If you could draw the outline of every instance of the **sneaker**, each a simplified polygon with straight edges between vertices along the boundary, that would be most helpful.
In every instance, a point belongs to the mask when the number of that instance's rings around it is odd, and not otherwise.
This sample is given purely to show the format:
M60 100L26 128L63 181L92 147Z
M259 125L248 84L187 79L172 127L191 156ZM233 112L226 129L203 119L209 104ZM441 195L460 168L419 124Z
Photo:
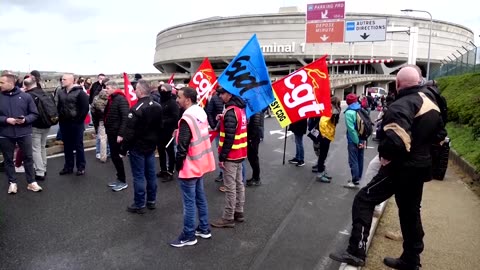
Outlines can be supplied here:
M155 201L151 202L147 201L146 205L147 209L152 210L156 209L156 203Z
M223 180L223 175L222 174L218 175L215 179L215 182L222 182Z
M298 161L296 165L297 167L301 167L305 166L305 162L303 161Z
M131 205L127 207L127 211L131 213L142 214L146 213L145 207L138 207L134 204Z
M82 170L77 170L76 175L77 176L81 176L85 175L85 170L81 169Z
M173 180L173 172L165 171L164 174L163 179L160 181L164 182L168 182Z
M349 182L345 185L343 186L346 188L356 189L359 188L359 182L357 182L347 181Z
M126 189L128 186L128 184L126 183L121 182L119 183L115 186L111 189L116 192Z
M32 191L34 192L38 192L42 191L42 187L39 186L37 182L33 182L27 185L27 189Z
M294 158L290 160L288 160L288 163L293 164L298 164L299 160L295 158Z
M23 165L19 167L15 167L15 172L18 173L25 173L25 169Z
M250 178L252 179L248 179L246 182L246 185L249 186L260 186L262 184L260 179L256 179Z
M17 192L17 184L15 183L11 183L11 181L8 189L8 194L16 194Z
M365 262L364 260L353 255L345 251L346 252L337 252L329 254L329 257L333 260L343 263L347 263L349 265L359 267L365 266Z
M118 180L116 180L108 183L108 187L112 187L112 188L116 186L120 183L122 183Z
M334 179L332 177L328 175L326 171L324 171L323 174L324 177L330 180Z
M191 246L196 244L197 242L196 236L191 239L187 239L184 235L183 232L177 239L169 243L172 247L176 247L178 248L186 246Z
M211 221L211 226L218 228L234 228L235 226L234 220L229 220L221 218L220 218L216 220L212 222Z
M234 221L240 222L244 222L245 220L244 213L242 212L234 212Z
M316 177L316 180L320 182L326 183L330 183L332 181L326 177L324 173L318 173Z
M101 154L96 154L96 159L100 159L101 158Z
M201 230L197 228L195 232L195 236L201 237L203 239L210 239L212 237L211 232L210 230L205 231L201 231Z

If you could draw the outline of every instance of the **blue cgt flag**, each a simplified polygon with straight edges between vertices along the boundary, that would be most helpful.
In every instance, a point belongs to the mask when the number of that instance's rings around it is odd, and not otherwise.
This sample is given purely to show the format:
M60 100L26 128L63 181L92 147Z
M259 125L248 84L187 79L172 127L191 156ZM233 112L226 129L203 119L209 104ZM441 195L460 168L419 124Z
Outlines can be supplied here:
M240 97L246 102L246 114L247 118L256 113L261 111L267 107L274 101L274 96L268 72L262 52L255 33L252 37L239 53L231 62L218 79L218 84L232 94Z

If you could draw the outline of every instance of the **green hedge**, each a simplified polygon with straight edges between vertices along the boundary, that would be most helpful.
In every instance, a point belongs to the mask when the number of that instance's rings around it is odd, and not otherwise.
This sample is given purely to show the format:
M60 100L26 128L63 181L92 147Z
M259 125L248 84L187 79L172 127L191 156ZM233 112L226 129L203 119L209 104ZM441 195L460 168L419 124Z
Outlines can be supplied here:
M474 128L465 125L455 124L457 123L449 122L446 127L448 132L448 135L451 139L451 147L455 149L457 153L471 163L475 167L476 171L480 171L480 141L472 139L472 129Z
M437 80L442 95L447 99L448 107L448 115L449 121L455 122L459 124L466 125L472 128L472 134L476 140L480 139L480 73L470 73L464 75L444 77Z

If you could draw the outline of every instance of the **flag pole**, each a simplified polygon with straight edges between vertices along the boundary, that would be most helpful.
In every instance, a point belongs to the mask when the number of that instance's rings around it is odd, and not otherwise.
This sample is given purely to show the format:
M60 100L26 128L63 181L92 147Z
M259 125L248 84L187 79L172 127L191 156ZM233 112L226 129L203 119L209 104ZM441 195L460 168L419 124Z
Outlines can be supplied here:
M201 104L202 104L202 102L208 95L209 97L209 93L211 92L218 82L218 78L212 85L210 89L209 89L207 93L205 93L201 99L196 103Z
M172 137L169 141L165 147L166 148L170 147L169 146L172 142L174 138L173 135Z
M285 165L286 148L287 139L288 127L285 127L284 143L283 156L283 165Z

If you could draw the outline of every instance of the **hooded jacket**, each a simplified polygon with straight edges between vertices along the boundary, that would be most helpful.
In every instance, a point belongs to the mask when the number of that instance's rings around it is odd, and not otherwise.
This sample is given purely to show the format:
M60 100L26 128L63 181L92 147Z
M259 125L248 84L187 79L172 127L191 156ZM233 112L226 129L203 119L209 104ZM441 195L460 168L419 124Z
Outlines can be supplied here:
M167 91L159 91L160 97L160 103L162 107L163 132L161 133L164 138L169 140L173 132L178 126L178 121L180 117L180 110L175 100L172 99L171 85L166 84L161 86L167 88Z
M94 83L93 83L90 89L89 98L89 104L92 104L93 102L94 97L99 94L101 90L105 88L105 84L98 81Z
M19 88L15 87L13 90L6 92L0 92L0 137L9 138L17 138L26 136L32 134L32 124L38 117L38 112L33 99L29 94L22 92ZM25 123L20 125L11 125L6 122L8 118L15 118L21 116L25 116Z
M31 96L34 101L36 107L38 112L38 99L37 102L35 98L39 96L43 96L46 94L44 90L40 88L36 87L26 91L25 93L27 93ZM32 123L32 127L40 129L46 129L46 127L41 122L38 118Z
M347 129L347 137L348 143L352 143L356 145L360 144L359 134L356 128L357 112L357 111L361 109L361 105L357 102L353 102L355 103L350 104L344 113L345 115L345 122Z
M223 162L227 160L227 157L233 145L235 138L238 121L235 114L234 110L228 110L224 116L225 137L223 145L220 153L219 154L219 161ZM243 100L236 96L232 96L229 102L225 103L225 109L231 106L235 106L243 110L246 106ZM233 162L239 163L243 161L243 159L232 161ZM248 136L248 131L247 134Z
M117 89L108 97L108 101L107 105L105 109L104 123L107 135L112 136L118 136L125 137L125 132L129 110L129 104L127 99L123 90Z
M260 140L262 133L262 129L264 125L264 113L262 112L258 112L251 116L248 122L247 128L247 132L248 140Z
M224 104L220 97L217 95L213 95L207 105L206 110L207 115L209 124L212 129L216 129L216 128L218 124L218 120L216 120L216 116L223 113L224 108Z

